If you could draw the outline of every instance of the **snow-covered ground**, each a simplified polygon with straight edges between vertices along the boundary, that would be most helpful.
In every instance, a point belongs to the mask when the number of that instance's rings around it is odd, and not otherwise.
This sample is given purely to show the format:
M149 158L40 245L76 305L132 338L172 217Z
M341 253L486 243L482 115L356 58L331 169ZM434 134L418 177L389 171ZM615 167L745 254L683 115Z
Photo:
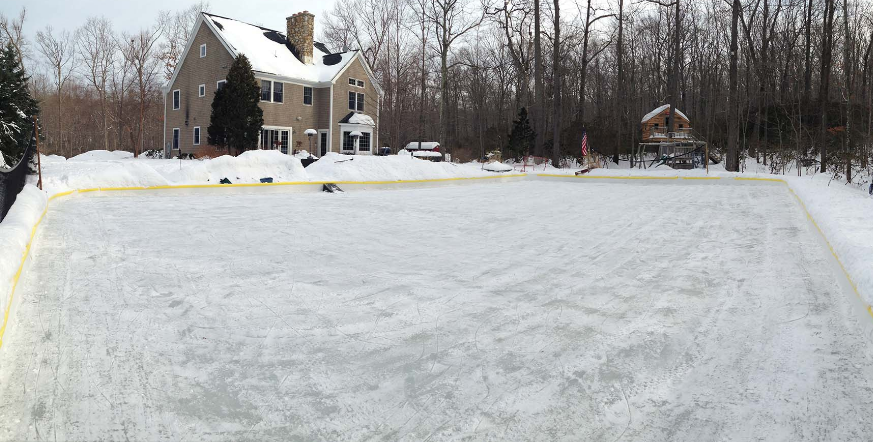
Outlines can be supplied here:
M233 183L259 183L261 178L273 178L274 182L333 181L389 181L491 176L496 174L482 169L481 165L467 164L437 163L400 155L382 157L378 156L352 156L330 153L304 170L298 157L281 154L277 151L248 151L237 157L225 156L203 160L193 160L134 158L131 153L123 151L110 152L99 150L90 152L68 159L57 156L42 157L43 181L49 194L70 190L104 187L140 187L201 184L218 184L222 178L227 178Z
M236 194L233 190L186 195L146 192L84 194L56 200L39 231L0 360L0 440L136 440L459 440L864 440L873 425L873 350L804 213L784 186L771 184L721 185L687 182L677 186L645 181L578 182L567 180L337 194L307 193Z

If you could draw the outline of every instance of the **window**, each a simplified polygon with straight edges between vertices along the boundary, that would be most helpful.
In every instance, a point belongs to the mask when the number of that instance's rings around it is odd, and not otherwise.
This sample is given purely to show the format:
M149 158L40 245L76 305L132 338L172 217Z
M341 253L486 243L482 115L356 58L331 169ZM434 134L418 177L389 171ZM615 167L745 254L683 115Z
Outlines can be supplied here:
M193 145L198 146L196 145L200 145L201 129L198 125L197 127L194 127L193 132Z
M349 110L364 112L364 93L356 93L349 91Z
M201 44L200 47L200 58L205 58L206 54L206 44Z
M356 86L357 82L356 83L356 79L353 78L349 78L348 81L349 81L349 85Z
M303 103L306 105L312 105L312 94L313 92L311 87L304 87L303 90Z
M180 90L174 90L172 93L172 100L173 110L177 110L180 109Z
M349 131L344 131L343 133L342 148L343 151L353 151L354 149L354 141L350 134L352 133Z
M289 130L265 129L261 129L260 148L264 150L279 150L285 154L289 154Z
M200 97L204 97L206 89L205 88L205 84L202 84L198 86L198 96Z
M359 139L359 151L370 151L370 140L371 134L368 132L362 132L362 134L360 138Z
M357 80L357 86L363 88L364 86L365 85L363 80Z
M284 84L280 82L273 82L273 102L278 103L283 103L283 96Z
M265 101L269 102L271 98L271 88L272 82L265 80L261 80L261 101Z
M178 128L173 128L172 151L173 150L179 150L179 143L180 129Z
M226 85L227 81L225 80L219 80L216 84L216 90L220 90L221 89Z

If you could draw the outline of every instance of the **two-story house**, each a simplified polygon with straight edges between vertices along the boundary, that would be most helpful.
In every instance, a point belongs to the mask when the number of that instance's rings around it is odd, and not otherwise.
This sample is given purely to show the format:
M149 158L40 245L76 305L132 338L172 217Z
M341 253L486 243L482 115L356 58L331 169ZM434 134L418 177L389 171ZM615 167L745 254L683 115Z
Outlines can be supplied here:
M359 154L377 154L379 114L382 92L371 69L358 50L331 54L324 45L314 41L314 15L305 11L286 18L286 33L207 13L201 13L181 58L170 80L164 87L164 146L169 155L208 153L207 134L214 94L224 83L231 64L238 54L245 54L260 85L264 123L257 146L251 148L274 149L289 154L296 150L304 149L320 156L328 152ZM305 135L307 129L313 129L317 135Z

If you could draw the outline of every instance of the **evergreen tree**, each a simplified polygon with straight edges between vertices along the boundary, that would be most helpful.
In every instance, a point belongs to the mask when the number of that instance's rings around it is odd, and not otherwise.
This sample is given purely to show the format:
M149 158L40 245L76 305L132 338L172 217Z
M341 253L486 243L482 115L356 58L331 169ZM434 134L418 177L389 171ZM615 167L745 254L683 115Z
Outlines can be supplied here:
M232 153L239 153L256 147L260 131L263 125L263 110L259 107L260 95L260 88L255 78L249 61L245 55L241 54L236 57L230 68L224 87L216 91L212 104L211 119L207 132L209 144L228 148Z
M535 142L536 138L536 134L532 128L530 122L526 108L523 107L519 110L518 117L513 123L512 129L509 138L509 143L508 148L510 155L514 158L519 159L529 153Z
M29 141L32 128L32 117L38 114L39 110L37 101L31 96L27 84L28 78L25 74L23 66L19 62L13 45L9 42L0 52L0 153L9 167L14 166L20 159Z

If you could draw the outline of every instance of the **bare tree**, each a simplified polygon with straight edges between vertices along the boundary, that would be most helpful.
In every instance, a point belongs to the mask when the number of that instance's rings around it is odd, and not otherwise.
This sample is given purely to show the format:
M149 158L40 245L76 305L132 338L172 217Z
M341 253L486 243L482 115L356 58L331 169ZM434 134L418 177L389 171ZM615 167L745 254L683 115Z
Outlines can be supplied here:
M160 24L131 35L126 33L122 34L123 42L118 43L122 48L123 55L132 68L137 86L140 111L137 144L134 148L134 157L142 152L144 144L145 120L145 109L151 93L157 89L156 81L160 59L157 55L157 45L163 31Z
M448 79L449 71L455 64L450 65L448 60L452 46L457 40L480 25L484 19L487 8L483 5L479 11L474 11L474 6L470 0L428 0L426 11L427 17L433 26L433 30L436 34L436 44L440 60L440 110L439 143L451 154L451 148L446 141L449 130L448 106L449 102L449 88Z
M74 71L76 60L76 55L73 36L68 31L62 31L56 34L51 27L47 26L43 31L39 31L36 37L39 49L52 75L57 95L57 132L55 136L58 151L63 151L64 134L63 129L63 88ZM74 155L71 148L70 156Z
M19 65L24 66L24 60L26 52L26 41L24 37L23 28L26 16L26 8L22 7L17 19L11 19L0 13L0 38L0 42L5 41L12 44L15 49L18 59Z
M187 43L191 37L192 32L196 32L194 26L201 13L209 10L209 5L208 1L202 0L185 9L174 13L165 12L160 15L162 22L160 26L167 31L163 42L160 49L160 58L163 64L165 80L169 80L172 76L177 64L181 61L181 57Z
M114 64L115 43L111 25L106 18L96 18L92 17L87 20L85 24L78 32L78 47L84 70L85 77L98 94L100 102L104 150L109 150L107 88Z

